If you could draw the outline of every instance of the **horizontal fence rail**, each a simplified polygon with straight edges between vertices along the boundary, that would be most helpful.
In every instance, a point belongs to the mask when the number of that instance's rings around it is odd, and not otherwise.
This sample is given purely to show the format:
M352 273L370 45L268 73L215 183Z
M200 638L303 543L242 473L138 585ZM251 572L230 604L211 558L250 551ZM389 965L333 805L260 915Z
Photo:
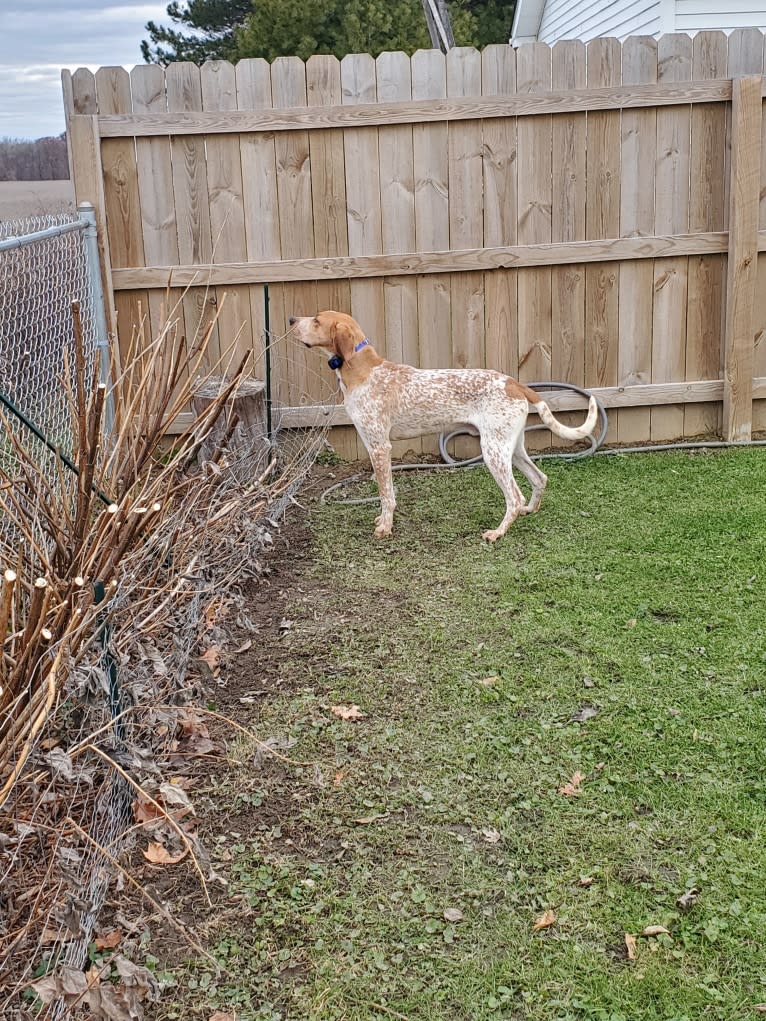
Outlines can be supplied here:
M340 411L319 412L333 386L324 365L287 337L289 317L331 307L354 314L385 356L427 367L491 366L524 379L559 379L596 390L611 409L609 441L639 443L713 434L744 440L766 423L766 249L766 146L763 128L764 36L755 30L678 35L508 47L368 55L226 62L63 73L76 196L96 204L106 285L114 297L113 328L124 346L139 325L146 339L170 307L189 337L214 319L220 349L259 350L264 323L262 286L269 284L274 366L283 421L299 427L345 421ZM361 452L352 430L340 425L333 439L345 457Z

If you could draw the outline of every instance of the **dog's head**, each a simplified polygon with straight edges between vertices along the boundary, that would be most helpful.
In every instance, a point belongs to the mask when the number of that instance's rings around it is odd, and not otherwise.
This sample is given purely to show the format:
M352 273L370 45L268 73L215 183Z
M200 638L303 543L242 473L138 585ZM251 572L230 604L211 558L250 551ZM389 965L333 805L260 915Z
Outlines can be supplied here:
M308 348L317 348L327 354L331 361L338 362L332 367L337 368L353 356L358 345L364 342L364 332L352 317L344 313L328 310L320 312L315 317L290 317L289 324L293 329L296 338Z

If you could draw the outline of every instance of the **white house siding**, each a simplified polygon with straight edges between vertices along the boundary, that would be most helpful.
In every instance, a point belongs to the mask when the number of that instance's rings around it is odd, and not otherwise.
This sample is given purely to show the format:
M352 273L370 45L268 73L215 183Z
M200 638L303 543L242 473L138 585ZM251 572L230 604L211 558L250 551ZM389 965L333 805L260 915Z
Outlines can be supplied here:
M718 0L676 0L675 31L692 33L703 30L716 29L728 32L740 28L758 28L766 32L766 3L762 0L729 0L725 4Z
M539 40L550 44L560 39L579 39L585 41L602 36L611 36L619 38L642 34L655 35L660 32L660 0L592 0L588 3L569 0L549 0L545 5L539 32ZM748 3L750 0L733 0L738 3Z

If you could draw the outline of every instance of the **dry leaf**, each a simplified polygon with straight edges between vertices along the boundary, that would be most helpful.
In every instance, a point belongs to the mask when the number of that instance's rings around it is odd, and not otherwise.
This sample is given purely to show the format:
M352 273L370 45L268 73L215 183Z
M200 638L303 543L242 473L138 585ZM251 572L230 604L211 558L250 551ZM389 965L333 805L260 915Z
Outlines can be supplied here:
M220 665L221 659L221 651L219 647L215 646L210 646L201 653L199 658L207 664L214 673L216 673Z
M220 1011L216 1011L209 1017L208 1021L236 1021L235 1015L230 1013Z
M624 940L627 953L627 959L633 962L636 958L636 938L631 934L626 932L624 935Z
M581 877L578 881L578 886L583 888L590 887L595 881L593 877Z
M660 925L649 925L644 928L642 935L647 937L660 935L661 934L670 934L668 929Z
M164 814L159 807L149 800L143 793L139 792L138 796L133 803L133 813L135 821L143 824L154 821L159 818L163 818Z
M491 675L479 680L478 683L484 686L493 686L498 684L501 680L499 676L495 675Z
M461 921L464 917L462 911L456 908L446 908L443 914L444 919L448 922L453 923Z
M632 628L637 626L637 620L636 618L632 618L627 621L627 626Z
M119 945L122 938L122 931L118 928L102 937L97 937L95 940L95 947L98 952L105 949L112 949Z
M579 771L576 771L571 778L570 781L558 788L558 793L567 796L575 796L581 792L581 785L586 776Z
M237 655L249 650L252 647L253 643L252 639L247 639L243 644L234 651L234 655Z
M555 913L552 909L548 909L540 916L536 919L531 930L535 932L549 928L554 925L556 921L556 917Z
M578 711L572 714L571 718L571 722L584 722L597 716L599 711L598 707L591 705L585 705Z
M336 716L344 720L350 720L354 721L364 718L366 714L361 711L358 705L353 704L352 706L339 705L331 707L331 712Z
M368 825L374 822L385 819L389 817L389 813L379 813L381 814L376 814L366 817L356 818L352 820L355 823L361 825Z
M188 848L185 847L179 854L175 855L171 854L161 843L155 842L150 842L147 849L143 853L145 858L149 861L155 864L174 864L180 862L188 853Z
M682 911L687 911L691 909L696 902L700 894L699 888L692 888L682 895L676 900L676 906Z
M482 828L481 834L484 841L490 844L495 844L499 842L501 838L500 832L493 828Z
M346 774L346 770L341 769L334 774L333 785L337 787L341 785Z
M766 1003L761 1003L754 1005L754 1010L759 1013L766 1013Z

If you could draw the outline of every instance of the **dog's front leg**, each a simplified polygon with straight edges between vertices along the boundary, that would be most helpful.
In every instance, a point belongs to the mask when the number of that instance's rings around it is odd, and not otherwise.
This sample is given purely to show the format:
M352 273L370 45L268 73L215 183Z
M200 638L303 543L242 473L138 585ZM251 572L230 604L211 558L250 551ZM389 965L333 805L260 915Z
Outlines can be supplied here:
M378 486L381 503L381 513L376 519L375 536L380 537L389 535L392 529L394 512L396 503L392 477L391 460L391 444L387 441L370 444L368 448L376 481Z

